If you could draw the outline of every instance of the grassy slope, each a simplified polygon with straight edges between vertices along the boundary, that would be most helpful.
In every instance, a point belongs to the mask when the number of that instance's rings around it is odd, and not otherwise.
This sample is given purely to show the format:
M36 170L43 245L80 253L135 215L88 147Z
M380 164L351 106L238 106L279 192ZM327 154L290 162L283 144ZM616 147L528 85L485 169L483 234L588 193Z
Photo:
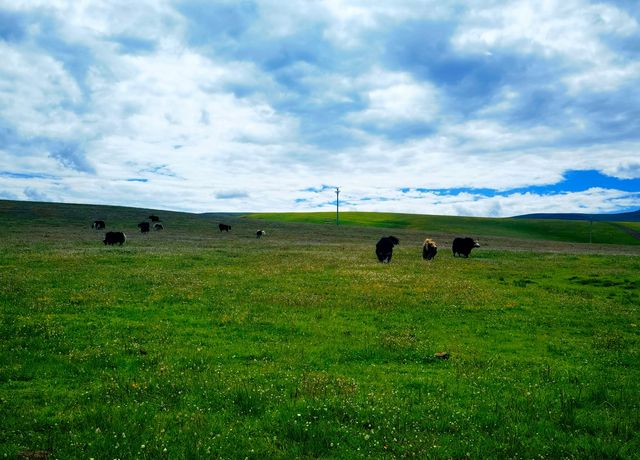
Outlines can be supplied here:
M0 418L0 456L43 450L58 458L302 458L404 457L462 458L531 457L633 458L640 447L640 295L640 252L628 246L620 256L609 246L554 243L538 253L539 241L524 251L509 251L510 238L487 237L492 244L475 251L469 259L454 258L443 250L431 264L420 260L419 245L424 229L395 228L402 242L389 266L376 263L372 250L381 228L269 222L230 216L200 216L159 212L167 230L143 236L134 232L136 223L149 213L136 209L0 203ZM103 247L102 233L88 229L91 219L105 217L130 235L124 247ZM214 228L221 218L234 226L229 235ZM259 224L269 231L260 241L252 235ZM450 360L435 360L435 351L449 351Z
M551 220L506 219L438 216L384 213L342 212L339 221L344 225L370 226L422 230L426 232L447 233L453 235L480 237L485 236L492 236L542 240L550 240L581 243L588 243L591 230L592 243L640 245L640 240L634 238L607 222L595 222L591 224L585 221ZM287 222L301 222L335 224L335 213L263 213L250 216L255 218Z
M621 225L623 225L636 232L640 232L640 222L630 222L628 223L621 223Z

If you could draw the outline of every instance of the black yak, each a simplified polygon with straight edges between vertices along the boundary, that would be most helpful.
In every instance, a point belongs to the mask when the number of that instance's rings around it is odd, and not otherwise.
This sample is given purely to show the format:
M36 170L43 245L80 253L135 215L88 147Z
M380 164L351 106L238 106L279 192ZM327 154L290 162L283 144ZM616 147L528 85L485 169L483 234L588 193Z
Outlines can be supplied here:
M160 223L157 222L153 224L153 229L157 231L159 230L163 230L164 226Z
M105 229L106 224L105 223L103 220L96 220L92 223L91 227L96 230Z
M229 225L220 223L218 227L219 227L220 232L224 231L229 232L227 231L231 230L231 226Z
M260 238L267 233L263 230L258 230L256 233L256 238Z
M435 242L431 239L427 238L424 242L422 256L423 254L423 259L427 260L431 260L436 256L437 252L437 246Z
M159 222L160 220L161 219L157 216L155 215L150 215L149 218L152 222Z
M150 226L149 222L142 222L137 225L137 227L140 229L141 233L146 233L150 231Z
M126 239L126 235L122 232L114 232L110 231L105 234L105 238L102 242L106 245L112 245L117 244L121 245L125 243Z
M452 250L454 257L457 255L461 256L468 257L472 249L480 247L480 244L473 239L469 237L463 238L458 237L453 240L452 246Z
M394 246L399 244L399 239L393 236L389 236L387 237L383 237L377 242L376 247L376 253L377 257L380 262L387 263L391 261Z

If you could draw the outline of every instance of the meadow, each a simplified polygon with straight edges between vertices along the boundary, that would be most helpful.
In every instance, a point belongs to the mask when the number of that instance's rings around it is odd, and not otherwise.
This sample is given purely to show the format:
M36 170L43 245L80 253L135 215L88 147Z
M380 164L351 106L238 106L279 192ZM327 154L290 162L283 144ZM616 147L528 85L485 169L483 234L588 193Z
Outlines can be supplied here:
M0 201L0 458L170 458L280 459L299 458L637 458L640 446L640 246L632 236L605 223L523 221L381 214L344 215L343 225L335 227L331 215L196 215L158 211L166 230L141 236L136 227L152 210L127 208ZM467 259L453 257L448 247L454 235L478 237L482 245ZM378 264L373 250L378 237L391 234L401 239L390 264ZM90 229L92 219L105 218L108 230L124 230L129 238L123 247L102 245L103 232ZM440 243L438 256L431 262L421 260L421 243L428 236ZM230 233L218 232L219 221L233 225ZM262 239L254 238L258 227L268 232ZM449 359L435 357L445 351Z

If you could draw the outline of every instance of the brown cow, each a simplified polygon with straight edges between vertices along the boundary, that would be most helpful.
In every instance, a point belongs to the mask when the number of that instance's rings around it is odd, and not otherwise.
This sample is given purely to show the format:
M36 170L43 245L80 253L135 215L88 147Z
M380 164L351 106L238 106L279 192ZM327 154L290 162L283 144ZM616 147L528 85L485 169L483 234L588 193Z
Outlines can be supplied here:
M437 252L437 247L436 243L432 239L428 238L424 241L423 248L423 259L427 260L431 260L436 256Z

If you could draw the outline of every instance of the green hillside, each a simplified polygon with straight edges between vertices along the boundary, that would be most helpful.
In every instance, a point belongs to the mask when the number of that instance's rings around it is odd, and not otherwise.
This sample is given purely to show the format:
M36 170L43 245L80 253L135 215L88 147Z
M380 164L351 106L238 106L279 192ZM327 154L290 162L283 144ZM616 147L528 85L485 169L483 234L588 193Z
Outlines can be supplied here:
M383 213L355 212L342 212L340 216L340 224L346 226L366 226L403 229L422 230L425 234L436 233L458 236L471 236L477 238L490 236L581 243L591 243L608 244L639 245L640 241L622 230L619 226L606 222L593 222L570 220L558 220L538 219L534 220L506 218L486 218ZM285 222L300 222L335 225L335 213L258 213L248 217Z
M481 239L491 237L560 242L629 245L640 245L640 240L630 234L639 231L638 223L617 223L551 219L487 218L388 213L344 212L340 214L340 225L376 228L422 231L425 237L430 235L459 236L470 236ZM256 228L261 225L257 220L266 222L273 226L289 223L306 224L321 224L335 228L335 213L328 212L316 213L260 213L244 214L216 213L198 214L116 206L26 202L0 200L0 213L6 223L14 223L0 229L0 233L20 230L25 226L42 226L50 228L72 224L78 227L89 227L94 220L98 219L107 221L107 229L137 233L137 224L147 219L150 214L158 215L164 220L170 220L172 228L211 228L219 222L232 218L255 223Z
M640 232L640 222L627 222L629 223L624 223L622 224L633 231L638 232Z
M107 230L126 231L137 231L137 224L148 219L151 214L157 215L164 221L169 220L174 228L182 228L208 225L211 221L216 220L217 215L211 215L206 218L200 215L196 214L139 208L115 206L33 202L0 200L0 216L7 222L12 224L0 229L0 232L6 232L18 228L40 226L52 228L56 227L89 228L94 220L105 220L107 225Z

